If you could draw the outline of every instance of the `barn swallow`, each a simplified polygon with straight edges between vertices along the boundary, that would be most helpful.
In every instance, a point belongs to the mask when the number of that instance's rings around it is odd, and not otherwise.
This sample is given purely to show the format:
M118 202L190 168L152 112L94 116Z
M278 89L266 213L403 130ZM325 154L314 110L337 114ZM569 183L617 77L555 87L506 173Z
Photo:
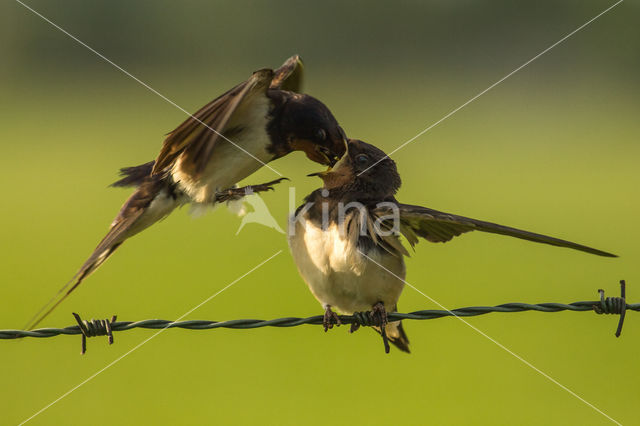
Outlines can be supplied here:
M410 255L399 239L402 235L413 248L420 237L432 242L448 242L454 237L474 230L514 237L530 241L574 249L601 256L617 257L613 254L568 241L514 228L413 205L402 204L394 197L402 182L393 160L378 148L358 140L349 140L346 153L335 166L327 171L313 174L323 179L323 187L311 193L290 220L289 245L298 270L313 294L325 309L324 321L325 331L339 322L339 317L333 312L332 307L344 314L365 312L382 327L377 329L383 337L386 353L389 349L388 340L403 351L409 352L409 341L400 321L387 322L387 312L397 312L397 303L404 286L405 270L404 256Z
M73 278L30 321L28 328L33 328L109 257L124 241L167 216L177 207L190 203L196 206L208 206L242 193L245 189L255 192L267 190L280 180L261 185L231 189L236 183L250 175L266 163L295 151L303 151L310 160L330 166L344 153L346 136L329 109L314 97L300 93L303 75L302 62L297 55L290 58L277 70L263 69L255 72L249 79L226 92L203 107L168 134L156 159L143 165L121 169L122 178L111 186L137 188L123 206L106 235Z

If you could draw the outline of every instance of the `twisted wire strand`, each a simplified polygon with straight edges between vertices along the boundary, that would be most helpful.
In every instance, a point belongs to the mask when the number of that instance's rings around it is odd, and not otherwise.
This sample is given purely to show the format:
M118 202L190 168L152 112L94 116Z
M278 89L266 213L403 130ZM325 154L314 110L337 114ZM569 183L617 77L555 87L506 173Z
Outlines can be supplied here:
M601 313L620 314L626 311L640 311L640 304L627 304L617 298L609 298L596 301L581 301L568 304L552 303L529 304L525 303L508 303L495 306L476 306L460 308L449 311L443 310L424 310L407 313L388 313L388 321L407 320L427 320L453 316L467 317L487 314L496 312L503 313L508 313L529 311L548 312L573 311L575 312L594 311ZM305 324L322 325L323 321L323 315L318 315L304 318L294 317L287 317L268 320L252 319L240 319L224 321L194 320L188 320L176 322L158 319L151 319L138 321L109 322L111 332L130 330L136 328L150 329L179 328L193 330L204 330L221 328L240 329L249 329L265 327L293 327ZM78 325L61 328L44 328L33 330L0 330L0 339L16 339L28 337L43 338L61 335L85 335ZM361 312L354 315L339 315L342 324L349 324L356 323L364 325Z

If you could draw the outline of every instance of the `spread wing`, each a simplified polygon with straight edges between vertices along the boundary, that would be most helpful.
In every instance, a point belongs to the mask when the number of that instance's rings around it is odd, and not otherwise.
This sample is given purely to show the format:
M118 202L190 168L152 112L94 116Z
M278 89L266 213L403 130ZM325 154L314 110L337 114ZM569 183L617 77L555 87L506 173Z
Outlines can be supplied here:
M273 70L265 69L255 72L249 79L233 88L203 107L167 135L161 151L154 164L152 174L161 174L176 161L177 157L182 156L182 163L184 167L192 168L195 174L201 173L208 162L213 149L217 141L221 138L227 139L224 135L227 125L239 106L245 102L254 102L266 98L266 93L272 81L274 74Z
M300 93L302 89L304 69L303 63L301 59L298 55L294 55L285 61L283 65L274 72L274 76L270 88L290 91Z
M417 236L432 242L446 242L457 236L470 231L479 231L509 236L535 242L574 249L601 256L612 257L617 257L616 255L572 242L540 234L492 223L447 213L423 207L403 204L397 204L400 220L400 231L412 245L418 241ZM376 216L389 216L393 215L392 209L387 207L376 208Z

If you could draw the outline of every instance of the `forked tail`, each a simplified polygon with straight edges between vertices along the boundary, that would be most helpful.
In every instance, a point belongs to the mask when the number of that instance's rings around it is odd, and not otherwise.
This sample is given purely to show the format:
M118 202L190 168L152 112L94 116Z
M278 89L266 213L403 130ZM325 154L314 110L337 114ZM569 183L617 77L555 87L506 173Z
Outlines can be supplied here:
M25 327L26 331L34 328L45 318L65 299L79 286L81 282L100 266L122 243L121 242L113 245L105 250L98 252L98 247L96 250L69 282L68 282L31 318Z
M395 321L387 324L385 331L389 342L396 346L400 350L407 353L410 353L409 340L403 328L401 321ZM380 334L381 334L380 327L374 326L374 330Z
M92 273L109 258L114 251L127 239L167 216L180 203L175 195L163 180L159 178L150 178L140 184L138 188L126 202L113 222L109 231L72 279L59 290L54 297L35 314L24 329L32 329L36 326L45 318L65 299Z

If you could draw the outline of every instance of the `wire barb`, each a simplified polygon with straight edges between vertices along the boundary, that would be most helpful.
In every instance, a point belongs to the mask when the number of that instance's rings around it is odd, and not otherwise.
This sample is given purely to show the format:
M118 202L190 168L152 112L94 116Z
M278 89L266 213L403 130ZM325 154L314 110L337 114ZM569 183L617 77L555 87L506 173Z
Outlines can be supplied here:
M369 311L363 312L354 312L351 317L345 315L345 319L351 319L351 323L357 328L361 326L367 326L378 325L374 319Z
M625 317L626 311L629 307L626 302L626 285L625 280L620 280L621 293L621 297L609 297L605 298L603 289L599 289L598 291L600 295L600 305L594 304L592 309L598 314L618 314L620 316L615 336L620 338Z
M373 311L355 312L350 316L340 316L341 320L345 323L352 323L349 332L352 333L358 330L362 326L374 326L379 328L379 332L382 338L385 350L385 353L389 353L390 349L389 340L386 333L387 315L384 310L384 306L382 302L378 302L373 308Z
M103 336L108 336L108 341L109 345L113 344L114 340L112 332L112 326L118 317L114 314L111 319L98 320L92 319L90 321L82 320L78 313L73 313L73 315L76 320L82 334L82 347L81 354L86 354L86 340L88 337Z

